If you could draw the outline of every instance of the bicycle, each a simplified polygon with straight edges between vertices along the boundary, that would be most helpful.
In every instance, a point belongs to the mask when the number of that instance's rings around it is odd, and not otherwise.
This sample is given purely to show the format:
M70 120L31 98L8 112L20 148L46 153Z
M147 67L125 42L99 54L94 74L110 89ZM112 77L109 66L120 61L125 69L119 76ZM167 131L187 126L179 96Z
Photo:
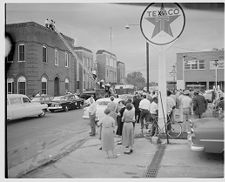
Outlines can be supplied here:
M170 121L166 123L166 128L168 129L170 124L171 127L170 128L172 129L168 130L167 131L167 135L171 138L179 138L181 136L182 132L182 127L181 123L183 122L171 121L171 118L169 118ZM164 130L165 132L165 125L161 128L159 127L158 122L158 117L157 115L154 119L153 117L151 122L146 122L146 128L147 130L149 126L151 123L151 130L152 130L152 126L153 124L155 128L156 126L154 134L151 136L158 136L163 135L165 134ZM153 131L148 132L150 133L154 132Z

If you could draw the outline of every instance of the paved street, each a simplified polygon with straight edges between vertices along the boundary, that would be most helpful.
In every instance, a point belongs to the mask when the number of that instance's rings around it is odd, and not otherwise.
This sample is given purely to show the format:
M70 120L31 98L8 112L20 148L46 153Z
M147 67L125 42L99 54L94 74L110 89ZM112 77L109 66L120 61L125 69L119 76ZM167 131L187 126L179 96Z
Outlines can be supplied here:
M87 134L89 129L88 125L88 121L82 119L83 110L82 109L78 110L72 110L68 112L46 113L46 116L42 118L29 118L18 120L12 121L7 124L7 141L8 161L9 171L21 165L20 168L24 168L24 164L28 165L34 165L33 161L37 162L41 160L48 158L48 153L52 153L51 149L55 149L59 146L64 149L72 139L74 143L84 138ZM62 154L62 151L55 151ZM73 139L76 135L77 138Z

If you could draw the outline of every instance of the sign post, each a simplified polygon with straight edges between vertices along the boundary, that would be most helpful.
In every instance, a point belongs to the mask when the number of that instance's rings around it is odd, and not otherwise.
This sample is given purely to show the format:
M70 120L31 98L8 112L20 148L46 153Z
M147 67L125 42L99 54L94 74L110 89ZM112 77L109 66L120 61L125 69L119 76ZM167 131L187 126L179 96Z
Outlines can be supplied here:
M185 16L184 12L182 8L179 4L175 3L150 3L146 8L143 13L141 17L140 23L140 27L143 35L148 42L155 46L159 50L158 73L158 86L160 95L160 99L158 95L158 106L159 114L158 119L159 117L158 123L161 128L164 124L166 126L167 110L167 106L166 99L167 95L166 78L167 73L166 64L165 52L171 45L171 43L175 41L182 33L184 29L185 23ZM167 134L167 143L169 143Z

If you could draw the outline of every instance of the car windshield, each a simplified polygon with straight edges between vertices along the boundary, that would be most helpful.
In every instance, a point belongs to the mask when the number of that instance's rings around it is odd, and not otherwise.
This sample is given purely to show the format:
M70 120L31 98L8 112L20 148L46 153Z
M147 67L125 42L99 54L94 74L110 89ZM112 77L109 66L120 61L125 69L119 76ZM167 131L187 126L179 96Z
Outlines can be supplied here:
M52 101L62 101L66 100L66 97L54 97Z

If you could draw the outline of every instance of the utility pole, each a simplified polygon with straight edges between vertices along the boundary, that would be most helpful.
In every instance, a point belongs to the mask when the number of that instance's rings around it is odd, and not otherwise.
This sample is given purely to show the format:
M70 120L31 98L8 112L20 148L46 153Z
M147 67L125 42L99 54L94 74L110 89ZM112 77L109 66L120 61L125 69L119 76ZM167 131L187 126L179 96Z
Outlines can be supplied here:
M217 73L218 69L217 71L218 65L218 60L213 60L215 61L214 65L216 66L215 71L215 86L217 90L217 81L218 83Z

